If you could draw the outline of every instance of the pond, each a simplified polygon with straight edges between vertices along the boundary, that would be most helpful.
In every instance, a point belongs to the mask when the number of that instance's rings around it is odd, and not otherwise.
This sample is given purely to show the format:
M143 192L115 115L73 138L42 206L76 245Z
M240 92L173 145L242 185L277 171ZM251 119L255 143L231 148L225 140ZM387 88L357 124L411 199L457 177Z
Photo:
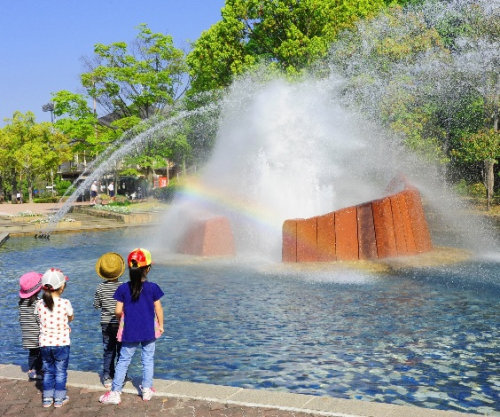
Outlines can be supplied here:
M50 241L38 241L30 237L9 239L0 249L0 266L6 291L0 302L3 316L0 326L0 346L3 362L25 366L28 352L22 350L17 311L19 276L31 270L43 272L50 267L60 268L70 277L65 295L74 305L75 319L72 325L70 370L100 372L102 352L99 312L91 307L95 289L100 280L94 269L96 260L105 252L115 251L125 256L138 245L150 249L156 261L149 276L150 280L159 284L166 294L162 301L165 311L165 334L158 340L155 362L155 378L187 381L399 404L407 404L438 409L500 414L500 352L498 345L500 330L498 310L500 259L483 259L441 268L413 270L391 275L372 275L366 272L330 270L312 271L298 270L278 264L190 258L165 259L158 249L147 247L147 236L138 239L137 232L131 229L106 232L53 235ZM134 376L141 376L139 355L135 355L130 372Z

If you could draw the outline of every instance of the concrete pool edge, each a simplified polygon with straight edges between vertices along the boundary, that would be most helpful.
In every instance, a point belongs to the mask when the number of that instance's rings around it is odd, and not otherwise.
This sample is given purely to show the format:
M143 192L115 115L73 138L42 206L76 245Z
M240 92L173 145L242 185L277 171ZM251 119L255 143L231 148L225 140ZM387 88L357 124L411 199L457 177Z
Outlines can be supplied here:
M154 379L154 386L158 397L172 397L250 407L263 407L285 411L309 413L313 415L344 417L444 417L457 417L476 416L479 414L471 414L454 411L444 411L425 408L355 400L349 400L330 397L288 393L279 391L260 390L196 383ZM108 390L101 385L99 374L92 372L68 371L68 386L106 392ZM0 379L26 380L27 376L18 365L0 364ZM123 393L137 394L140 381L135 377L133 385L128 384L123 388Z

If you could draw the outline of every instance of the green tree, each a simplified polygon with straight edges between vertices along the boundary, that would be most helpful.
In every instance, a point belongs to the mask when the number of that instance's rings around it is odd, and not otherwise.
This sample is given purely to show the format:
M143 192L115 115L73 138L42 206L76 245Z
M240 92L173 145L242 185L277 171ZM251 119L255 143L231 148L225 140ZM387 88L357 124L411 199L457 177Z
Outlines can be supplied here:
M494 178L494 164L496 164L500 155L500 132L493 128L486 129L462 138L461 143L461 147L453 152L455 156L464 161L470 163L483 162L485 170L487 197L487 209L490 210L491 198L493 194Z
M329 46L340 31L353 25L359 19L377 12L385 6L385 2L381 0L370 1L366 0L359 1L347 0L341 2L337 0L226 0L225 6L222 10L222 19L202 34L187 57L192 83L191 94L227 86L231 83L234 76L240 74L254 65L263 62L270 63L289 74L297 74L328 52Z
M12 191L17 191L17 181L23 178L27 181L28 187L29 201L33 202L33 185L36 179L40 177L49 178L50 174L56 172L59 164L72 158L67 136L55 129L51 123L36 123L34 114L30 112L23 114L19 112L15 112L12 119L7 119L7 124L3 129L4 148L8 153L10 169L14 171Z
M331 48L328 63L333 71L341 74L346 80L345 97L369 117L376 120L403 137L406 145L411 149L429 160L447 161L447 157L442 148L444 133L442 127L437 124L436 105L429 98L429 91L434 91L434 86L429 86L429 77L425 73L426 65L430 60L442 62L451 61L449 53L444 47L438 32L433 27L429 27L422 13L407 10L397 6L383 10L375 19L358 21L354 29L343 32Z
M86 97L80 94L73 93L63 90L53 94L52 102L54 103L54 113L56 117L55 127L71 138L71 142L74 153L80 153L85 151L87 155L93 156L102 151L105 145L100 139L103 134L106 134L109 127L99 123L97 116L94 111L90 108Z
M81 75L81 81L87 92L88 96L95 100L108 114L113 114L115 118L136 117L140 119L145 119L162 112L166 107L171 105L182 96L185 86L185 76L187 68L185 63L183 51L174 47L172 37L159 33L153 33L144 23L138 26L139 32L137 39L130 45L124 42L115 42L110 45L96 44L94 48L94 59L84 59L87 71Z
M173 37L153 32L144 24L140 24L138 38L133 43L117 42L110 45L97 44L94 49L95 53L94 57L84 59L86 72L81 75L81 82L86 91L85 95L62 91L54 94L55 112L57 117L56 127L70 136L74 151L92 157L109 155L114 149L136 134L143 132L151 123L145 123L147 119L156 120L171 117L175 112L174 108L186 87L186 68L183 52L173 46ZM105 116L97 118L97 106L106 112ZM149 153L144 157L156 159L162 157L161 151L159 155ZM88 105L93 102L93 109ZM150 151L157 148L149 147Z

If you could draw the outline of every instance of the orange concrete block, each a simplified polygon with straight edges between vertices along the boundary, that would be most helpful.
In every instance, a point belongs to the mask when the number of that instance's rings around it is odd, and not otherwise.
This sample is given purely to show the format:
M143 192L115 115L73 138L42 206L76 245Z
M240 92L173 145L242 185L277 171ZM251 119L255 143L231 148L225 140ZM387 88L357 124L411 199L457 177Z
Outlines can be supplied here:
M208 220L205 225L204 253L203 256L213 256L234 255L235 253L234 240L231 226L228 219L225 217L216 217Z
M405 198L408 210L412 231L417 252L421 253L431 251L432 249L432 243L420 196L420 194L416 188L409 188L402 192Z
M309 219L297 219L297 262L313 262L318 260L317 243L317 218L314 217Z
M282 262L297 262L297 220L286 220L283 224L282 235Z
M393 195L389 197L390 200L393 219L394 229L394 233L396 245L397 255L400 256L404 256L408 254L405 232L404 225L404 221L402 211L406 209L406 204L401 205L401 201L405 201L404 197L399 193Z
M318 261L336 261L336 251L335 228L335 213L333 212L317 217L317 243Z
M200 255L203 251L204 221L197 221L192 223L187 229L185 234L179 244L178 251L180 253L187 254Z
M408 209L404 192L399 192L397 196L399 203L400 213L401 217L400 221L404 232L406 245L407 255L412 255L417 254L417 250L415 244L411 223L410 215Z
M335 227L336 249L336 254L337 260L355 260L359 259L358 238L357 232L358 228L357 223L357 212L356 207L348 207L335 212Z
M226 256L235 254L234 240L230 223L226 217L215 217L206 220L195 222L188 231L180 247L181 253L203 256Z
M375 259L378 257L377 250L377 245L375 232L373 219L373 215L371 203L368 203L357 206L357 216L359 252L359 259L365 260L368 259Z
M397 256L396 242L395 240L393 219L390 198L383 198L383 199L372 201L372 208L377 246L378 258L392 257Z

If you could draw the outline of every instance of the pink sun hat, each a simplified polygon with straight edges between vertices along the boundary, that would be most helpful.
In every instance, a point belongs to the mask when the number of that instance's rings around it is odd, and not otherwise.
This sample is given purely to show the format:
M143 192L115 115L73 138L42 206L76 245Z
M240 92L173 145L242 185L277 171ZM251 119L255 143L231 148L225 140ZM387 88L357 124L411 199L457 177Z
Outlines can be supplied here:
M21 276L19 281L20 287L19 296L22 298L28 298L40 291L42 284L41 280L42 274L32 271Z

